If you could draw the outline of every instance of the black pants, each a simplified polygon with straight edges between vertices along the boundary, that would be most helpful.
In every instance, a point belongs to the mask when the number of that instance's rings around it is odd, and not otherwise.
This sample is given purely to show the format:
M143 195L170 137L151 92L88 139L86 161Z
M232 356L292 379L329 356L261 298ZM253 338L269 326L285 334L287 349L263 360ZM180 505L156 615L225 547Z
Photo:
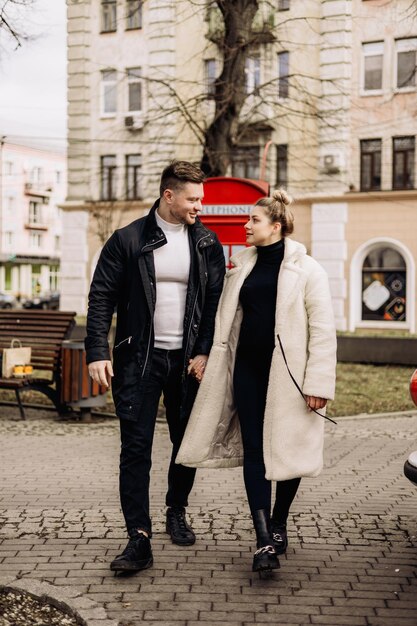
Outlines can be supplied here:
M186 420L180 420L181 379L183 367L183 351L154 349L150 375L146 385L141 413L137 421L120 420L121 440L120 471L120 495L122 509L128 531L141 528L151 534L151 521L149 511L149 489L152 445L159 402L162 392L164 397L164 402L171 441L173 445L168 474L168 488L166 499L166 506L185 507L188 503L188 497L193 485L196 469L175 464L175 458L179 449L186 426Z
M267 389L272 354L268 352L256 353L238 349L234 372L234 390L235 400L240 422L244 452L244 481L251 513L261 509L271 512L271 482L265 478L265 468L263 456L263 428ZM272 517L278 524L285 524L288 516L290 506L296 494L300 481L300 478L276 482L276 495Z

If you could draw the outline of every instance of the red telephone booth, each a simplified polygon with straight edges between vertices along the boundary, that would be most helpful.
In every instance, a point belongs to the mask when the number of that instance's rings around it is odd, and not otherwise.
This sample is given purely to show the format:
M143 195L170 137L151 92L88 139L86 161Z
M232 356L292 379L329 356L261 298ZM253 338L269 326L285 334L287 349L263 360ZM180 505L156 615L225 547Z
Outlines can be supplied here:
M260 198L269 195L269 186L267 182L229 177L213 177L206 180L204 184L204 194L203 211L201 215L201 221L218 235L219 239L223 246L228 268L230 256L246 246L246 238L243 226L247 221L250 210L254 203Z

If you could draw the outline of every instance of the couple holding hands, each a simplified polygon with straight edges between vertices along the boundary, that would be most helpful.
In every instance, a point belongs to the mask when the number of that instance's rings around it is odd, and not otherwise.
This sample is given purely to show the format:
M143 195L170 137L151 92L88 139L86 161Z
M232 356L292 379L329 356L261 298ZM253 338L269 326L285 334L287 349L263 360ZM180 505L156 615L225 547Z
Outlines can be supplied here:
M323 466L324 411L327 401L335 395L336 337L327 275L321 266L307 254L304 246L290 238L294 225L290 199L283 189L255 202L245 227L248 247L231 258L232 267L226 274L223 249L215 234L204 226L197 216L203 211L204 174L195 164L176 160L162 171L159 196L148 215L114 232L104 246L93 277L89 297L86 345L90 376L101 384L111 384L121 435L120 474L120 499L129 539L126 548L109 566L116 572L135 572L153 565L151 542L152 528L149 507L149 483L153 437L159 402L162 394L172 446L166 497L166 529L175 545L192 545L196 538L185 514L197 467L213 468L243 466L244 482L256 537L252 570L261 574L279 568L278 556L287 550L287 517L302 477L317 477ZM112 362L107 338L115 306L117 310L117 327ZM272 480L276 483L272 505Z

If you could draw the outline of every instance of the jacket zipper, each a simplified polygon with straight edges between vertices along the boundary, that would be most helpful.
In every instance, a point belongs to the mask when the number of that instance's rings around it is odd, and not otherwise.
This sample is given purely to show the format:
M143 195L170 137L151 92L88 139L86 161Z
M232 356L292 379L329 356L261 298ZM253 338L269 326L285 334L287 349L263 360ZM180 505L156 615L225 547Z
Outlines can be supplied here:
M133 336L130 336L121 341L116 345L115 345L113 349L116 349L121 345L126 342L128 342L128 344L130 344Z
M188 344L189 346L189 340L194 313L198 297L200 286L199 282L195 298L191 315L187 338L187 341L185 346L184 355L185 359L186 359ZM210 237L210 235L205 235L198 240L196 244L196 249L198 252L198 247L201 241L205 239ZM183 381L185 379L186 363L184 359L183 377ZM205 272L206 281L209 273Z

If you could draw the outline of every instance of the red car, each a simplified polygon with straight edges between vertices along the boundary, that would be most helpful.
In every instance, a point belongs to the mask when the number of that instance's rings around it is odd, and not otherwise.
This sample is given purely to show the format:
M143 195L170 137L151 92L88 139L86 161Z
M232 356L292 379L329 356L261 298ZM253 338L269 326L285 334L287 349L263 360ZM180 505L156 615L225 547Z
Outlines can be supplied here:
M417 451L413 451L410 455L405 463L404 468L404 473L407 478L417 486ZM410 392L412 400L417 406L417 368L413 374L410 381Z

